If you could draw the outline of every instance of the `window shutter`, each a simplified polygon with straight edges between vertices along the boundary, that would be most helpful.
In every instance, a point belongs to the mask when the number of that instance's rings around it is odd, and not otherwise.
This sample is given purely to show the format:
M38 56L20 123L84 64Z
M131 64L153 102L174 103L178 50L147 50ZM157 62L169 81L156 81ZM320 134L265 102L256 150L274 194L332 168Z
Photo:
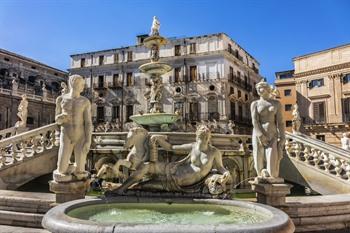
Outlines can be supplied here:
M319 104L317 103L313 103L313 112L314 120L315 122L319 122Z

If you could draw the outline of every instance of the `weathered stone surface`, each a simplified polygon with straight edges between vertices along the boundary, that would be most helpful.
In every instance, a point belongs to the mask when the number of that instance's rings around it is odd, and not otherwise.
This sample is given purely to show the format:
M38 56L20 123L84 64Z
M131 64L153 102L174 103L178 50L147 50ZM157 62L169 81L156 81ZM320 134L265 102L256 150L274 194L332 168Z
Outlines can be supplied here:
M89 180L85 180L83 181L62 182L50 181L49 183L50 187L50 191L54 192L56 195L56 203L62 203L78 199L83 199L85 196L86 191L89 186L90 181Z

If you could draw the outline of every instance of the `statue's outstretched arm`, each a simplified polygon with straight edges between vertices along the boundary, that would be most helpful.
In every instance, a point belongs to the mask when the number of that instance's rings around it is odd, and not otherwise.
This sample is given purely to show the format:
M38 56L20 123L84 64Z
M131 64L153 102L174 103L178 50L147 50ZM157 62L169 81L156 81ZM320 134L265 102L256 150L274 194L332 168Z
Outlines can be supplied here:
M151 136L151 141L153 141L155 142L160 146L166 150L170 151L171 150L181 150L190 151L192 148L192 143L188 144L178 145L173 145L166 141L166 139L168 138L163 135L155 135Z
M89 101L87 100L85 109L83 115L84 119L84 123L85 139L86 140L85 143L84 148L89 149L91 144L92 133L93 127L91 117L91 105Z

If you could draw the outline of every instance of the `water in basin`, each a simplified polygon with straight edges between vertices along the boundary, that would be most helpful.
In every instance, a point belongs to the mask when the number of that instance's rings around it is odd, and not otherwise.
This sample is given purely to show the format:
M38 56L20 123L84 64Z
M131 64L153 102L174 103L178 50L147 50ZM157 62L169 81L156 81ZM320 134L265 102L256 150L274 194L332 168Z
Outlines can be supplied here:
M80 207L67 212L69 216L76 218L93 221L99 223L150 224L198 224L202 225L205 224L209 225L216 224L232 224L247 225L266 221L272 217L268 214L264 213L260 213L253 210L236 206L205 204L183 204L151 203L115 203L111 204L99 204Z

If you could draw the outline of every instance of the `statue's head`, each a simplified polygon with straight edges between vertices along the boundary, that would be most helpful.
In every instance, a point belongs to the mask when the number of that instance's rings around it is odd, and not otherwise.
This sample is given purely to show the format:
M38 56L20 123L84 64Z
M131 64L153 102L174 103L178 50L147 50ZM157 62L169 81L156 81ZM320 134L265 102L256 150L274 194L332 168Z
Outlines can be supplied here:
M271 91L271 86L265 81L261 81L255 85L256 89L258 95L264 98L269 98L270 95L272 90Z
M22 97L22 100L26 100L27 98L26 94L24 94L20 97Z
M76 74L74 75L69 76L69 88L70 90L74 90L80 93L84 90L85 82L83 77L79 75Z
M135 144L136 141L141 139L142 138L146 138L147 134L148 136L148 131L145 129L139 126L137 126L130 129L127 135L126 141L124 147L127 148L128 148Z
M209 128L207 127L209 126L204 125L200 125L197 127L196 134L196 138L199 139L204 140L208 142L209 142L209 141L211 137L211 133Z

